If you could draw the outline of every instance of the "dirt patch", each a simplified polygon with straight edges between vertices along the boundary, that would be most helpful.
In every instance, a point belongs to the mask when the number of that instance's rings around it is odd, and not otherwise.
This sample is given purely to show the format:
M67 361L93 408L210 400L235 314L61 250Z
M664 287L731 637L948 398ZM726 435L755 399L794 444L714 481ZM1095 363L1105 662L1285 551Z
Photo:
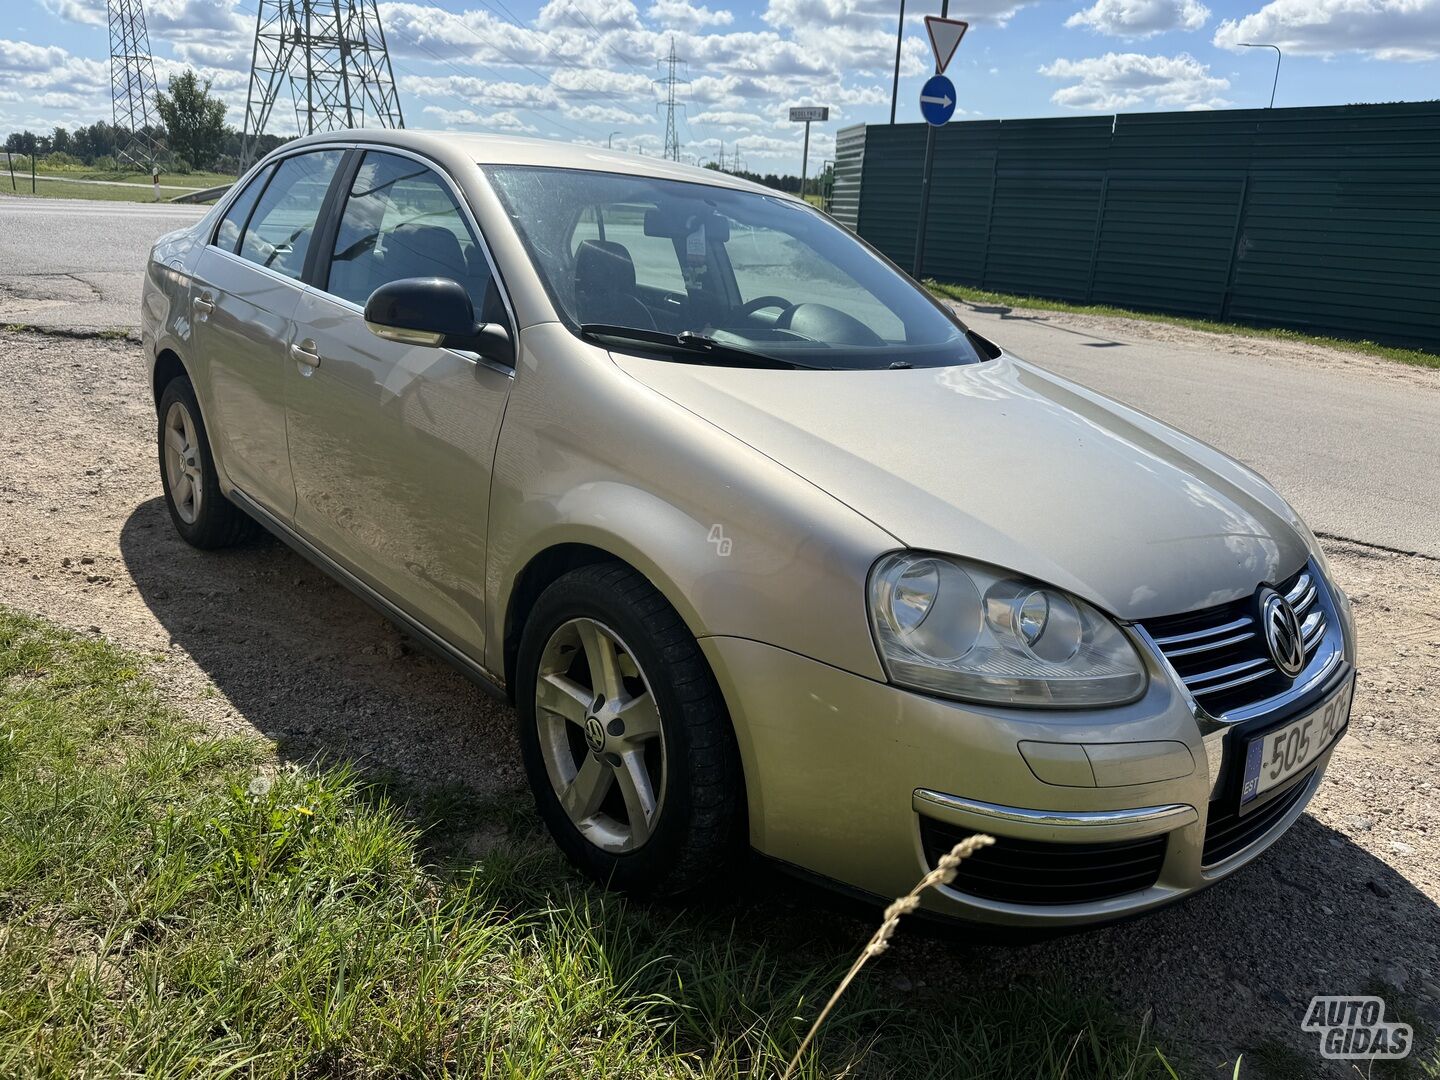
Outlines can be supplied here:
M291 760L334 754L429 783L458 784L484 794L524 792L511 714L446 666L414 652L394 627L282 546L270 541L212 555L191 550L177 539L162 505L154 450L155 418L139 349L132 341L67 341L24 332L0 334L0 601L146 653L159 683L190 714L219 730L255 730L275 740ZM1350 731L1308 813L1285 839L1254 865L1195 898L1142 920L1024 947L979 945L904 935L879 969L920 1007L943 1007L949 990L1059 977L1134 1010L1153 1008L1159 1037L1187 1045L1202 1065L1216 1064L1247 1048L1278 1043L1322 1071L1313 1038L1298 1029L1311 994L1380 992L1431 1025L1440 1023L1440 800L1440 718L1440 563L1337 541L1327 546L1335 576L1353 598L1359 628L1361 673ZM1373 364L1404 377L1403 367L1362 359L1326 362Z

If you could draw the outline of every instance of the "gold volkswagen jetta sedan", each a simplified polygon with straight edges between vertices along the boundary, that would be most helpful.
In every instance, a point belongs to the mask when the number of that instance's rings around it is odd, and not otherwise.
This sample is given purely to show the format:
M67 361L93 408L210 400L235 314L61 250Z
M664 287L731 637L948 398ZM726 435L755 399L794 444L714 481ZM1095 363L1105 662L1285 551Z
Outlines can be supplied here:
M291 142L251 170L202 222L161 239L151 255L142 305L164 490L176 529L194 546L224 547L261 523L465 671L515 702L526 767L542 817L573 863L602 884L650 894L674 894L706 884L747 848L866 895L895 896L960 837L982 829L1000 839L926 900L934 912L998 924L1059 925L1101 921L1168 903L1232 872L1274 842L1303 811L1347 722L1354 676L1352 619L1310 531L1261 477L1193 438L1009 355L976 334L864 242L801 201L713 171L545 141L384 131L332 133Z

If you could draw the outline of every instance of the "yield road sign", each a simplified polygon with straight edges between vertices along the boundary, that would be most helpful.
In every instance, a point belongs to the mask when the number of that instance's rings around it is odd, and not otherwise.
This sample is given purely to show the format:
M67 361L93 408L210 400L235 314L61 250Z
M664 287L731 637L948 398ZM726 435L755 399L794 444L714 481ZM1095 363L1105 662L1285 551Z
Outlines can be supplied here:
M939 75L944 73L968 27L968 22L935 16L925 16L925 22L936 64L936 71Z
M920 96L920 108L925 121L932 126L942 126L950 120L955 110L956 98L954 85L946 76L938 74L931 77L922 88Z

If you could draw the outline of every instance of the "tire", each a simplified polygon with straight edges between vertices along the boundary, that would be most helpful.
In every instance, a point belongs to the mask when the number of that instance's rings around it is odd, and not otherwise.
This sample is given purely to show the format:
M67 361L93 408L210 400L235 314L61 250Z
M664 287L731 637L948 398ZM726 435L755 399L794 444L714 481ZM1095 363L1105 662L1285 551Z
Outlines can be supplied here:
M216 549L231 546L253 536L255 523L223 495L194 388L186 376L177 376L166 385L158 405L157 443L160 474L166 505L177 532L190 545L200 549ZM174 443L177 437L184 443L183 447Z
M602 886L643 896L666 897L692 891L722 873L745 849L747 833L741 766L728 713L703 653L676 611L640 573L619 563L581 566L552 583L539 597L523 629L517 664L516 698L523 759L540 814L561 849L575 866ZM612 679L605 678L603 658L607 651L615 660ZM651 800L643 798L641 775L650 783ZM607 698L605 687L620 689Z

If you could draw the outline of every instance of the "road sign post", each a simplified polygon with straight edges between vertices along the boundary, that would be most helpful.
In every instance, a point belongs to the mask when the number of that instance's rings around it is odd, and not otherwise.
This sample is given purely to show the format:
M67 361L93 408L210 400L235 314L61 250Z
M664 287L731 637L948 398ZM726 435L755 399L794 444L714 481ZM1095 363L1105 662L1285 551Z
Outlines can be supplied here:
M936 74L925 83L920 96L921 113L928 125L917 226L916 243L912 275L917 281L922 279L935 142L937 128L949 121L955 111L957 95L953 83L943 74L969 26L965 21L948 19L949 0L943 0L940 17L927 16L925 21L936 64Z
M805 126L802 156L802 170L799 195L804 200L806 182L808 175L808 150L810 135L810 122L828 122L829 107L791 107L789 111L789 118L791 122L803 122Z

